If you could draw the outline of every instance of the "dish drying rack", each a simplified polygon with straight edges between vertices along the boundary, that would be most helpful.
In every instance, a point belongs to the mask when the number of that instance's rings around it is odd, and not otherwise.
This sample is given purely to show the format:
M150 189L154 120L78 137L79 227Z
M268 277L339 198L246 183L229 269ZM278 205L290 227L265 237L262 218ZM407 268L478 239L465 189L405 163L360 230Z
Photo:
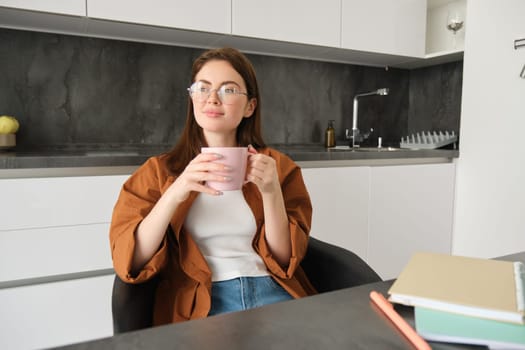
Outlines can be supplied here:
M453 130L450 134L448 131L443 132L441 131L432 131L424 132L423 132L410 135L405 138L401 137L400 148L423 149L436 149L448 145L452 143L457 142L457 136Z

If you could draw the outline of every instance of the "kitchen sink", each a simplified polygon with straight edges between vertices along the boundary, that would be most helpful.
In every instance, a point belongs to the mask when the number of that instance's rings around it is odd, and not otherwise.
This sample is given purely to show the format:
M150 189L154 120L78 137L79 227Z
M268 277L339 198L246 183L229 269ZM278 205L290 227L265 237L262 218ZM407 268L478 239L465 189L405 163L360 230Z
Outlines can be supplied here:
M340 150L356 152L388 152L397 151L401 151L404 149L393 147L379 147L381 148L375 147L355 147L353 148L349 146L337 146L333 149L338 150Z
M401 151L404 149L392 147L380 147L382 148L374 147L358 147L351 150L358 152L384 152L397 151Z

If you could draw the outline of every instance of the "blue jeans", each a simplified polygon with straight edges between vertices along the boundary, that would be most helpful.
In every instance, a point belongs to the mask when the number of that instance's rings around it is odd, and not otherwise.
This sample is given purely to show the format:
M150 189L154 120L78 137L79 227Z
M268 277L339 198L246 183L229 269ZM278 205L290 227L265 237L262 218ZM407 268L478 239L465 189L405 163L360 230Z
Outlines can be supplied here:
M282 301L294 299L293 297L269 276L264 276L260 277L242 277L224 281L212 282L212 294L211 309L208 315L210 316L230 312L244 310Z

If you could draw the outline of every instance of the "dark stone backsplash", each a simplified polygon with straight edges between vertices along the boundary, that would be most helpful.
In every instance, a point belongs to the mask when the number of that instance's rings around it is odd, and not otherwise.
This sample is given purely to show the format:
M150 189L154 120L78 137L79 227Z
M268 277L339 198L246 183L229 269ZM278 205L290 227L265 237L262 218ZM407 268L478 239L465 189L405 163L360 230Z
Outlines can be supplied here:
M5 29L0 29L0 114L14 115L22 125L17 135L17 149L36 149L57 146L116 145L171 145L177 140L183 128L192 60L203 51L198 49ZM359 100L359 126L361 130L375 129L367 143L376 145L378 136L383 137L383 144L395 145L404 134L424 130L458 130L460 118L462 62L457 62L413 70L379 68L257 55L248 55L255 66L262 94L263 134L268 144L300 144L323 143L325 129L330 119L335 120L337 140L344 139L344 129L351 128L353 98L355 94L386 87L390 89L390 95L364 97Z
M462 75L463 61L459 61L441 65L414 70L410 71L409 107L408 120L408 132L413 133L424 130L434 130L453 131L458 132L460 125L461 102L462 86Z

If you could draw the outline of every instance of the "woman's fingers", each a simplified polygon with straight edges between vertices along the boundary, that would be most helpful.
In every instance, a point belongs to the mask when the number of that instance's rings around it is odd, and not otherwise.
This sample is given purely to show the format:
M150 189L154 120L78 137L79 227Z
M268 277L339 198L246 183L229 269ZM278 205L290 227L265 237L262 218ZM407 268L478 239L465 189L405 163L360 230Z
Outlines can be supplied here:
M269 192L275 189L279 186L278 176L274 159L265 155L261 154L250 154L249 165L247 175L247 180L255 183L261 192Z
M197 155L194 159L190 161L184 172L188 171L193 169L193 171L198 170L202 171L211 170L220 170L225 165L215 161L220 160L222 156L218 154L210 153L202 153Z
M176 188L174 191L179 199L185 199L188 197L189 193L193 191L217 195L222 193L205 185L207 181L213 181L224 182L231 181L229 174L231 170L228 166L214 161L220 160L221 155L210 153L201 153L194 158L187 166L183 172L179 175L174 184Z

